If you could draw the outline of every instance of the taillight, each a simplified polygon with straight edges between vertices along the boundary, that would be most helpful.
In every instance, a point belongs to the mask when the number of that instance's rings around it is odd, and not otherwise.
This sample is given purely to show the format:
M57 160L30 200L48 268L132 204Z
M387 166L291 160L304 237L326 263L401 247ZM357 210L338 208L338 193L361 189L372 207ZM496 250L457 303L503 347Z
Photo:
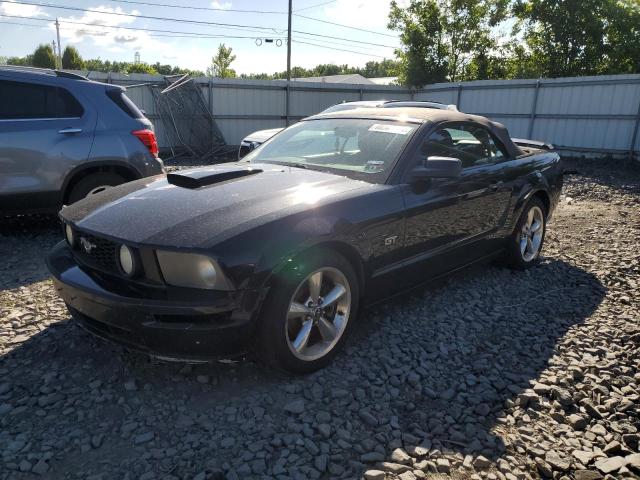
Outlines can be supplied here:
M138 130L132 131L132 133L135 136L147 147L151 154L157 157L159 152L158 146L155 134L152 130L146 129Z

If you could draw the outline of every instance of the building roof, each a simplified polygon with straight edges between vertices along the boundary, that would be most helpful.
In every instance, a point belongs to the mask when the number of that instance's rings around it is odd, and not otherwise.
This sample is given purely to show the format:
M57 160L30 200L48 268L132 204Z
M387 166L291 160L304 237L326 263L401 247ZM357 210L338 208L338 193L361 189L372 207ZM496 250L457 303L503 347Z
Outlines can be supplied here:
M346 75L333 75L314 77L304 77L291 79L294 81L307 82L337 83L352 84L364 84L371 85L375 83L359 74L350 74Z

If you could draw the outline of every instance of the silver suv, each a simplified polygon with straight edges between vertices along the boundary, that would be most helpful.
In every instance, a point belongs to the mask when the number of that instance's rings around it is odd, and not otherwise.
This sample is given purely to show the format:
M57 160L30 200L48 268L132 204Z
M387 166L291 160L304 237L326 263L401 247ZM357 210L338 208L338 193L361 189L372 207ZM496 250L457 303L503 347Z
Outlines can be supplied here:
M122 87L91 81L84 77L66 72L24 67L1 66L0 71L0 214L57 211L62 206L121 183L164 172L163 163L158 157L158 147L152 124L126 95Z

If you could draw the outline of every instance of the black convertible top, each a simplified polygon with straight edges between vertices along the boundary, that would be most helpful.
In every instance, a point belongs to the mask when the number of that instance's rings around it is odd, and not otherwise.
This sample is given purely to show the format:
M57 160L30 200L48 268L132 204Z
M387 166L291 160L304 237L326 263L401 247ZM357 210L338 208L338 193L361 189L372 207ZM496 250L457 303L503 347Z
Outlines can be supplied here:
M487 128L504 146L511 159L525 154L512 140L505 126L497 122L492 121L484 117L451 110L408 107L397 107L395 108L360 108L336 112L322 113L308 117L307 120L326 118L351 118L397 120L418 123L430 123L437 124L445 122L475 122Z

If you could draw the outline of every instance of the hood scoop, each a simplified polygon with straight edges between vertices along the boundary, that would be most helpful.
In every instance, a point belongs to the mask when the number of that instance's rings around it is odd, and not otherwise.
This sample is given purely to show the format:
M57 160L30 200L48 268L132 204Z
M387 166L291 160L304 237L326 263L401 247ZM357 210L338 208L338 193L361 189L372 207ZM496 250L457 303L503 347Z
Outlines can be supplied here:
M184 188L195 189L239 178L261 173L262 169L242 168L235 169L207 169L190 171L182 173L170 173L166 175L168 183Z

